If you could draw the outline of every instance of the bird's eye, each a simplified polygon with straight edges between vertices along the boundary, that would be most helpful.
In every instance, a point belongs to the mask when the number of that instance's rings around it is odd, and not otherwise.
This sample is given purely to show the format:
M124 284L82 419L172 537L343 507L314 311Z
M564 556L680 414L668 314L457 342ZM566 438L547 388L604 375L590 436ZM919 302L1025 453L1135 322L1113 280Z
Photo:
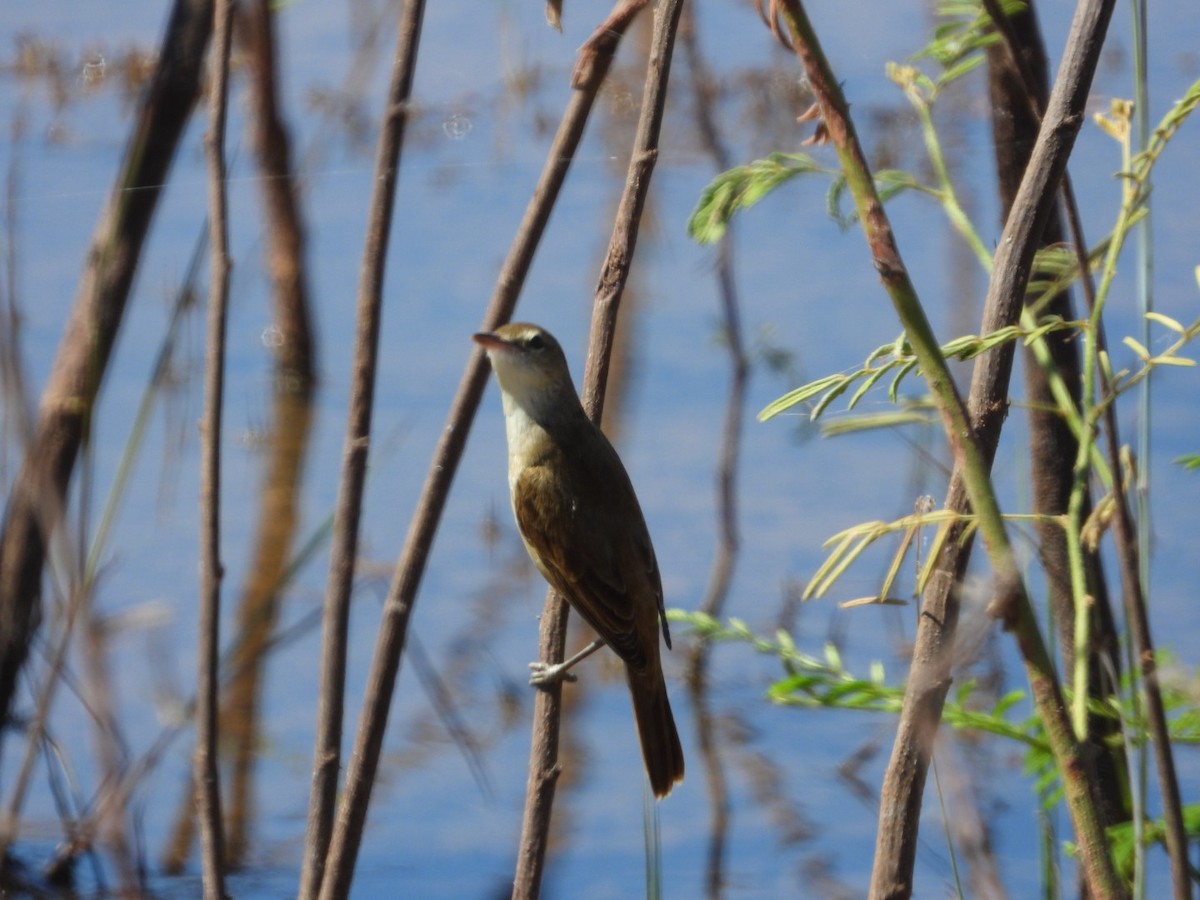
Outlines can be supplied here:
M534 350L542 350L545 346L545 340L539 335L535 334L527 339L526 344L527 347Z

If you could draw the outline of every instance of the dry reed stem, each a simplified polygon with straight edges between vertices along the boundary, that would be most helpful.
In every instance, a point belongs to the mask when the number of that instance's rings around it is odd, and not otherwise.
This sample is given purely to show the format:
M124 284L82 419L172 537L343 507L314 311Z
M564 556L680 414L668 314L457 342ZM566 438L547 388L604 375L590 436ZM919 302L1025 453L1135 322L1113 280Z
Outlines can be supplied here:
M193 768L203 871L203 892L206 900L224 899L224 846L218 761L218 683L220 592L223 569L220 557L220 468L226 332L230 268L224 150L232 24L232 0L217 0L214 9L212 66L214 70L209 97L209 130L204 139L209 171L208 190L210 234L210 268L211 274L204 383L204 408L201 425L200 520L200 584L198 618L196 737Z
M597 286L582 392L583 405L593 422L601 422L608 372L622 292L630 270L650 178L655 165L674 40L683 0L666 0L657 7L642 104L624 190L615 217L613 230ZM558 768L558 745L562 682L539 688L535 700L527 792L512 897L530 900L540 895ZM542 614L539 641L539 659L551 663L562 661L569 607L552 589Z
M959 605L954 592L964 570L969 550L954 539L944 546L956 549L944 555L925 595L901 721L885 777L871 891L873 897L910 896L918 820L931 743L949 683L949 669ZM1047 115L1000 242L986 304L981 334L1018 321L1032 259L1054 204L1055 190L1082 120L1082 112L1111 12L1112 2L1080 3ZM1006 407L1012 347L981 357L974 370L968 407L987 456L992 457ZM1071 806L1088 881L1095 896L1120 896L1124 891L1113 871L1105 841L1084 839L1083 823ZM1092 790L1076 758L1059 759L1065 785L1087 806ZM966 495L957 463L946 505L955 509L967 509ZM1056 690L1055 683L1030 677L1035 695ZM998 610L1004 617L1011 613L1003 599ZM1055 707L1052 697L1047 696L1047 711ZM1021 640L1023 654L1029 642Z
M299 898L316 898L321 888L333 825L341 752L349 612L370 439L384 279L396 188L425 5L424 0L406 0L398 20L397 45L376 153L375 186L369 207L366 239L359 275L354 353L348 414L323 615L319 696L307 830Z

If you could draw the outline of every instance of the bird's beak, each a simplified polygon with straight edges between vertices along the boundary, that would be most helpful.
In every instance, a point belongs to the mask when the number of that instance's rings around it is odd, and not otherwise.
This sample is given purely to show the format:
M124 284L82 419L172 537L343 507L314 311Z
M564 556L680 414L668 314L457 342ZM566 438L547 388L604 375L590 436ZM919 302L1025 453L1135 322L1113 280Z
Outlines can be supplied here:
M472 340L486 350L502 350L510 348L511 345L506 341L493 333L482 332L473 334Z
M504 339L493 335L491 331L479 331L470 337L470 339L486 350L488 349L504 347Z

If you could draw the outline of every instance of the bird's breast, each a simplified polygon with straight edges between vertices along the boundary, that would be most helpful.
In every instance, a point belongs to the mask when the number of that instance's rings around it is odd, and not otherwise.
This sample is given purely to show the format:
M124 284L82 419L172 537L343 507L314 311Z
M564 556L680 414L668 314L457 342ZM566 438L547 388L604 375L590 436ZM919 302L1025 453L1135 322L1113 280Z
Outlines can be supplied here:
M511 402L506 395L505 403L506 437L508 448L508 480L510 491L510 497L514 496L517 482L522 472L546 456L552 445L551 438L544 428L536 422L522 406Z

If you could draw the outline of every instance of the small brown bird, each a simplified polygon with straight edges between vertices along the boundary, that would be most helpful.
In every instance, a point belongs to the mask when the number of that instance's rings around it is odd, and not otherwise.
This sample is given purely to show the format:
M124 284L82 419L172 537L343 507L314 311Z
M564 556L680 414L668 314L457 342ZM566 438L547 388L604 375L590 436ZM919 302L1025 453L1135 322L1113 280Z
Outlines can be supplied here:
M527 551L547 581L599 635L599 641L557 667L534 662L532 684L564 677L568 668L605 643L624 661L647 774L656 797L665 797L684 776L684 760L663 677L658 640L659 627L669 649L671 645L658 566L644 518L626 470L608 439L587 417L573 385L563 350L550 334L534 324L512 323L472 338L486 349L502 393L508 448L508 478L513 511Z

